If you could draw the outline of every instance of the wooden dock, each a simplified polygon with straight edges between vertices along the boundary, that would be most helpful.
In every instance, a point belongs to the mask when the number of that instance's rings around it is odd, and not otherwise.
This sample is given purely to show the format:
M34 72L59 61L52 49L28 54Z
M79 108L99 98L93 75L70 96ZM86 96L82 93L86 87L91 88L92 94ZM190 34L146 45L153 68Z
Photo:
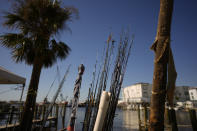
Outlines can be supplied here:
M1 126L0 125L0 130L5 130L9 129L18 128L19 127L19 123L14 123L16 124L9 124ZM33 122L33 124L41 124L43 120L44 119L34 119ZM56 121L57 118L55 117L48 117L47 121Z

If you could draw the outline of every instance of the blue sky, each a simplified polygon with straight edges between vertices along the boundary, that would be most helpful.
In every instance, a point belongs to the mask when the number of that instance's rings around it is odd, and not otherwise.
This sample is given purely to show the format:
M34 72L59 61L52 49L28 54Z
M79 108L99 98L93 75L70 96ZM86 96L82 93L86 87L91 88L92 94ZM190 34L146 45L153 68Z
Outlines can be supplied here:
M159 10L159 0L96 0L62 0L64 5L75 6L79 11L79 19L69 23L68 24L72 31L73 32L65 31L60 33L58 39L66 43L71 47L72 51L66 60L60 61L51 68L47 69L43 69L40 80L37 100L41 101L44 97L56 75L56 69L58 64L62 78L69 64L72 64L69 75L64 85L62 92L64 96L68 96L71 98L75 80L77 76L77 68L80 63L84 63L86 69L83 78L81 92L81 100L84 100L87 96L89 85L92 78L92 74L97 52L99 52L99 57L101 56L104 45L110 32L113 32L113 38L117 41L119 40L119 36L123 28L129 28L131 33L135 35L134 44L126 71L123 87L139 82L145 82L152 83L153 69L154 52L149 49L154 40L156 33ZM196 41L197 29L197 19L196 15L197 11L197 2L194 0L187 1L183 0L175 0L171 33L171 45L174 55L175 63L178 74L177 83L178 86L182 85L197 86L197 63L196 59L197 53L196 51L197 47ZM26 87L26 92L28 87L32 67L23 63L17 64L11 59L10 50L0 47L0 65L13 72L27 78ZM7 11L11 10L10 3L6 0L0 0L0 35L13 30L7 30L3 25L2 11ZM8 100L19 99L20 91L12 91L4 94L0 94L0 100ZM11 86L0 85L0 92ZM53 87L49 96L53 95L57 87Z

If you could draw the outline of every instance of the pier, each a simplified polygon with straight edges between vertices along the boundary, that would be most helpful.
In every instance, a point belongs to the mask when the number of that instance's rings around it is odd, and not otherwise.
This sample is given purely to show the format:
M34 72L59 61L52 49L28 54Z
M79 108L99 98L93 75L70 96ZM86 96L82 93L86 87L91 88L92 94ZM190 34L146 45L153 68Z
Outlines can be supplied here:
M20 125L20 120L22 115L23 107L17 106L19 107L14 106L10 106L10 110L7 112L1 112L0 115L5 117L4 119L6 120L5 123L6 124L0 125L0 131L9 130L18 130ZM64 104L58 104L54 105L51 112L46 121L50 124L47 124L46 128L57 128L58 121L58 117L61 112L63 119L65 119L66 103ZM45 114L46 114L47 109L49 105L50 104L43 104L41 105L36 105L34 113L34 118L32 122L32 129L36 129L42 126Z
M15 129L19 128L19 123L18 122L14 124L11 124L0 126L0 130L5 130L10 129L8 130L13 129L15 128ZM34 124L40 124L44 121L41 119L35 119L31 122ZM54 123L57 119L57 117L48 117L47 121L54 121Z
M120 109L120 108L117 110L116 115L114 121L114 131L118 126L119 130L127 128L131 130L139 130L143 131L148 129L149 125L149 108L146 104L142 104L137 110ZM179 131L181 129L195 130L196 128L196 110L191 109L185 110L181 110L173 111L172 109L166 108L165 121L165 129L168 130L172 130L170 129L176 130L178 127ZM71 109L71 108L66 107L65 104L56 104L47 120L47 123L44 129L50 129L48 128L60 130L66 127L70 115ZM17 106L14 106L14 113L13 111L12 113L13 107L13 106L10 106L10 110L7 110L5 119L2 119L6 121L5 124L0 126L0 131L11 130L11 131L19 129L20 114L22 110L19 113ZM34 118L32 126L32 130L36 130L37 129L42 125L43 117L42 117L45 112L46 114L46 110L48 106L47 104L45 105L37 105L34 114ZM85 107L84 109L83 107L78 109L80 113L77 115L76 126L76 130L79 131L82 129L82 123L84 119ZM124 125L128 125L130 127L124 127ZM175 113L176 117L173 117ZM57 115L57 110L58 112L58 116ZM59 125L59 127L56 126Z

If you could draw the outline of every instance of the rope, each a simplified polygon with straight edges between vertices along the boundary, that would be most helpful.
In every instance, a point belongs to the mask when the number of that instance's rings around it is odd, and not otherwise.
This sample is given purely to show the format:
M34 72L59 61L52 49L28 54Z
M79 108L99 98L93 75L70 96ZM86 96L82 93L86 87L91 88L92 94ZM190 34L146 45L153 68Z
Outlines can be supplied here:
M155 92L156 91L152 91L152 94L155 95L161 94L166 92L166 90L162 90Z

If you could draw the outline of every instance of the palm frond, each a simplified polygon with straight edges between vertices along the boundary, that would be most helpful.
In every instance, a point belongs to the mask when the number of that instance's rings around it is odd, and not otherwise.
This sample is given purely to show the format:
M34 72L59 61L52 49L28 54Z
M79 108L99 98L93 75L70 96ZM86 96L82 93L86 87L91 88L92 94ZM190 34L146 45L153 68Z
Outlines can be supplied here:
M4 35L1 35L0 37L0 41L2 45L8 48L14 48L19 44L23 43L24 42L26 38L23 36L25 35L12 33L8 33Z
M12 28L14 27L15 28L20 27L20 23L24 23L24 19L19 15L12 13L6 13L5 17L4 15L5 20L4 25Z
M22 34L8 33L7 34L0 36L0 44L6 47L11 49L12 51L11 50L12 56L12 57L18 64L18 62L27 61L28 64L32 64L34 55L35 54L34 51L35 51L34 49L32 40L26 37Z
M56 35L64 29L71 31L67 23L73 20L75 15L78 16L78 10L73 7L68 7L62 8L59 2L55 2L55 4L50 0L17 0L16 5L13 11L5 14L5 20L4 25L9 27L18 29L18 33L10 33L0 36L0 41L2 45L8 48L11 48L12 50L13 59L17 62L25 61L28 64L33 64L34 58L40 58L43 62L45 67L49 67L58 59L62 60L66 58L71 50L68 45L62 42L56 42L55 39L49 40Z
M42 57L44 61L44 63L43 61L45 67L49 67L53 65L52 64L56 62L58 58L59 59L62 60L66 58L69 54L71 50L70 47L65 44L66 43L60 42L56 42L54 39L50 41L51 46L48 49L44 50Z

